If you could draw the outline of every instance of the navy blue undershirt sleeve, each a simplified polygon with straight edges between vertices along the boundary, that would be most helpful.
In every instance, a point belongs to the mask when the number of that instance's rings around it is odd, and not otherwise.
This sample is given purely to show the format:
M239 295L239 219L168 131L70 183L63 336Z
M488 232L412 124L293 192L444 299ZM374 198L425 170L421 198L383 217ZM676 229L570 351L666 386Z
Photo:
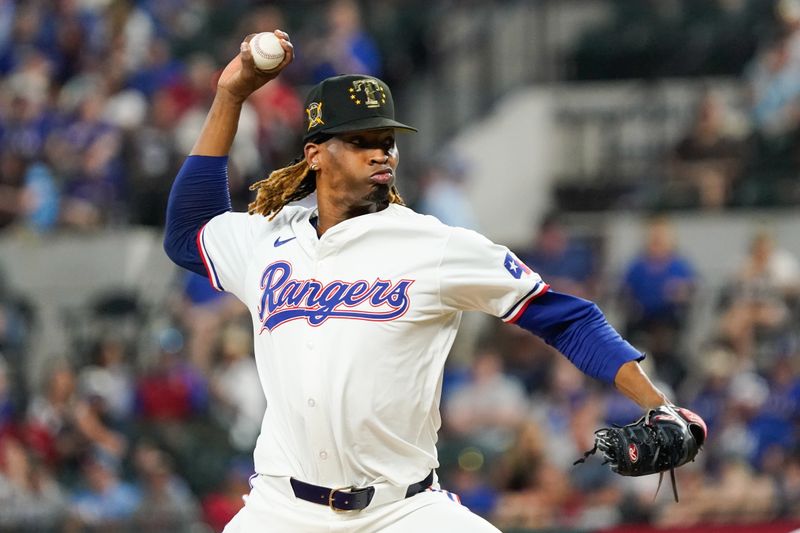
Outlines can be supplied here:
M170 192L167 208L164 242L164 249L169 258L178 265L203 276L208 276L197 246L196 239L197 233L204 224L214 217L232 209L227 176L227 156L206 156L192 155L187 157L177 175Z
M532 301L515 323L530 331L561 352L584 373L607 383L613 383L619 368L626 362L643 359L644 355L624 340L614 328L609 324L597 305L587 300L553 291L548 291Z

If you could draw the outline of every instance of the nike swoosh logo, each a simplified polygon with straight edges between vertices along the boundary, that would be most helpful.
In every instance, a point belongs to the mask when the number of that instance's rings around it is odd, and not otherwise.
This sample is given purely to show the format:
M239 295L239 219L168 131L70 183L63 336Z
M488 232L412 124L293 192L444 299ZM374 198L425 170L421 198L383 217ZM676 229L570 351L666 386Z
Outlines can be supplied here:
M283 240L281 240L278 236L274 242L274 247L278 247L283 245L290 241L294 240L297 237L293 237Z

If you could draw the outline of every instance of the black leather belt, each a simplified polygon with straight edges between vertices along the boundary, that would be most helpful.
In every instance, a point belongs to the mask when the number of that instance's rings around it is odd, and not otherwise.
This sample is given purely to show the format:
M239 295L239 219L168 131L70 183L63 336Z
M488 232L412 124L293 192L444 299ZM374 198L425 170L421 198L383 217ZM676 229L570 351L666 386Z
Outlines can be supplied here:
M334 489L306 483L293 478L289 478L292 488L296 497L314 503L327 506L336 512L359 511L367 507L374 497L375 488L371 486L359 489L352 487L346 487ZM408 498L425 490L432 485L434 472L432 470L425 479L409 486L404 497Z

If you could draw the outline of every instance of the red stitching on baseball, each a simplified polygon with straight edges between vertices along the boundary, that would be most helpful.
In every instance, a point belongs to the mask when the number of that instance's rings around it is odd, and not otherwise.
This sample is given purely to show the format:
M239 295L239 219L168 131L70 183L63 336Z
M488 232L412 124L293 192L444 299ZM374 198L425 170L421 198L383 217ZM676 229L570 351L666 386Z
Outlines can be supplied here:
M280 54L274 53L276 54L270 54L266 52L260 47L259 43L259 39L255 39L255 51L263 57L267 59L277 59L283 57L284 53Z

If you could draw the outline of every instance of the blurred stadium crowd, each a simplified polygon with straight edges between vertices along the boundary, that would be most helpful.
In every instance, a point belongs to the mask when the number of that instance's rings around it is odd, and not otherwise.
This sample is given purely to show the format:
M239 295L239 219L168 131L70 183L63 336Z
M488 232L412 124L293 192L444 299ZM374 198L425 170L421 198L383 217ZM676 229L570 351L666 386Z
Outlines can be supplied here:
M678 471L681 504L671 504L668 490L654 499L655 479L619 479L596 461L576 468L571 463L592 446L593 428L633 421L641 412L622 396L587 379L551 349L523 331L493 320L467 321L475 341L459 347L445 373L440 478L468 506L503 528L590 530L629 523L669 525L754 522L800 516L800 262L766 231L754 232L734 275L725 284L699 353L687 353L687 320L701 284L692 258L682 254L668 215L650 217L640 255L631 258L620 278L611 280L595 242L574 234L562 213L546 215L516 253L554 287L618 308L622 333L648 354L647 367L675 400L705 417L711 438L697 462ZM381 10L349 0L273 3L170 0L0 0L0 232L56 236L65 232L100 232L110 228L162 225L171 180L191 146L213 98L215 72L237 49L241 36L264 29L287 29L300 53L286 74L253 96L244 110L229 165L234 208L246 206L249 184L294 158L299 144L304 87L335 73L354 71L381 75L397 92L431 60L433 28L452 3L386 2ZM40 384L30 387L21 368L36 328L36 310L0 277L0 531L136 530L141 531L219 531L241 505L252 469L251 453L265 405L251 352L252 334L246 308L226 295L214 292L204 278L180 273L166 308L145 319L160 324L153 346L140 343L145 318L132 299L100 301L96 314L112 324L50 364ZM739 206L800 206L800 4L788 0L618 1L613 22L591 29L576 42L567 77L572 81L721 74L738 80L749 93L748 108L738 115L711 92L699 95L695 119L664 159L668 171L658 198L659 207L722 210ZM457 160L406 163L407 196L414 206L449 223L475 227Z
M103 0L97 2L61 0L23 2L3 1L0 31L0 72L5 80L0 109L2 116L2 174L3 200L0 206L0 227L22 220L35 231L47 231L55 227L86 230L121 224L161 225L170 181L192 144L214 95L216 70L230 59L242 36L267 28L294 28L280 8L246 2L218 2ZM286 74L251 98L243 113L232 158L232 190L235 200L245 201L248 183L269 169L295 158L302 118L302 98L297 89L339 71L353 71L382 74L383 63L376 42L360 28L358 7L349 2L338 2L327 11L318 5L307 18L300 6L288 11L302 19L293 35L302 51ZM394 46L396 59L402 50Z

